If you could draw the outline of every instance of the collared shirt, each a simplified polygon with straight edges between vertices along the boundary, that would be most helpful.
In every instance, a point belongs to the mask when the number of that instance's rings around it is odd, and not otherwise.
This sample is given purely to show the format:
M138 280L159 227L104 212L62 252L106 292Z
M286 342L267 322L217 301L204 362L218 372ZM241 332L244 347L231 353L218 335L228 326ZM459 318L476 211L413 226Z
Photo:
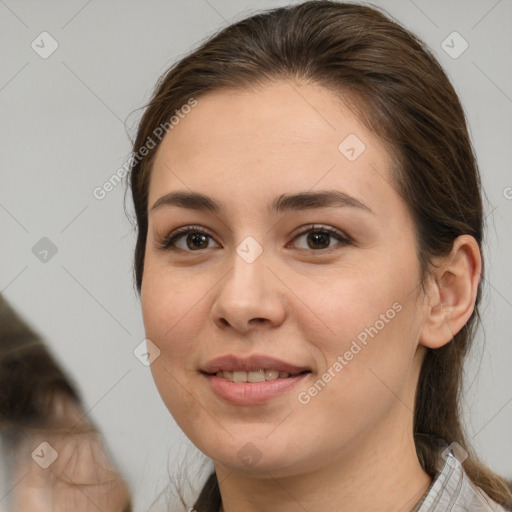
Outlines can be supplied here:
M429 488L424 495L422 499L411 512L507 512L507 510L493 500L481 489L470 480L464 470L463 465L456 456L452 447L448 448L439 452L436 474Z

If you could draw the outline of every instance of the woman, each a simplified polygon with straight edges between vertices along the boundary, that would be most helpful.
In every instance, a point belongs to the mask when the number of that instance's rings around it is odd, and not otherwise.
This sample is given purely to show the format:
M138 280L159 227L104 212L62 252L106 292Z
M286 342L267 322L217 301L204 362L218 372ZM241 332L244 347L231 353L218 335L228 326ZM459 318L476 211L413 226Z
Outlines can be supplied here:
M226 27L172 67L159 82L143 116L134 143L130 179L138 230L134 266L155 383L170 413L192 442L214 462L214 470L192 508L198 511L378 511L512 510L511 484L483 465L470 447L460 418L459 395L464 357L471 345L481 295L483 222L479 172L459 99L439 64L422 42L377 8L317 0L261 13Z
M11 306L4 296L0 294L0 510L4 512L67 512L71 511L82 512L102 510L110 512L130 512L132 508L128 485L115 466L101 433L87 415L79 393L72 380L57 362L43 340Z

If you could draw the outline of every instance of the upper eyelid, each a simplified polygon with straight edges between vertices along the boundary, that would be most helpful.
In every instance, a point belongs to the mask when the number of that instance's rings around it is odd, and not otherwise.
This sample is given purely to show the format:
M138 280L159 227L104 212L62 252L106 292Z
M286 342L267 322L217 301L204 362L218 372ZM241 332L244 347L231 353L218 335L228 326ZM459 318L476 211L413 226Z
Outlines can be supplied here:
M329 225L317 224L308 224L300 227L293 231L290 236L297 236L301 234L307 233L309 231L321 231L323 230L331 233L338 234L343 237L348 239L350 237L342 231ZM214 236L210 234L208 229L206 229L201 226L196 226L193 225L189 226L185 226L178 228L164 238L171 238L175 236L180 236L188 234L191 232L199 232L205 234L214 238Z
M340 243L352 241L351 237L344 232L332 226L315 223L312 223L301 226L292 232L293 240L299 236L310 232L323 231L340 239ZM214 236L209 233L208 230L201 226L197 225L187 225L178 228L163 238L159 245L164 245L167 241L171 247L176 241L191 233L198 232L210 237L218 244ZM188 252L202 252L200 251L185 251Z

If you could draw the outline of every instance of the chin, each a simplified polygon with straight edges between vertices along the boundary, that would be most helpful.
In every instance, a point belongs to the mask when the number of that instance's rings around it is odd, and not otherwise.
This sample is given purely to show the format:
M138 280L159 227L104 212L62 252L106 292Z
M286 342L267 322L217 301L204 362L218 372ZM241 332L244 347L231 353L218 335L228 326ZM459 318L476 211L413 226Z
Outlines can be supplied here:
M197 448L213 460L215 464L220 464L230 470L254 475L261 474L268 478L268 474L285 476L300 472L300 467L304 466L304 459L295 447L289 445L289 438L285 440L276 435L272 440L272 436L265 438L271 430L266 428L260 432L253 428L251 431L254 435L247 434L238 436L235 433L232 437L220 427L218 427L222 432L217 431L218 438L204 432L198 435L196 439L191 439ZM302 442L300 446L306 446ZM308 454L304 453L304 457Z

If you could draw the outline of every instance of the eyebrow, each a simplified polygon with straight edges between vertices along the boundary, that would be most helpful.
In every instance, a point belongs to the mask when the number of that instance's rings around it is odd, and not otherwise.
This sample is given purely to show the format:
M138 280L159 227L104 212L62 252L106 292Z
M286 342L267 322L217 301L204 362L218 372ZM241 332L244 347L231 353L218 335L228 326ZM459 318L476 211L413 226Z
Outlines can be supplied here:
M284 194L271 201L267 207L270 212L282 212L299 211L307 209L311 209L333 207L349 207L359 209L374 214L370 208L359 200L343 192L335 190L327 190L325 191L309 191L288 195ZM154 211L164 206L169 207L175 206L200 211L207 211L219 215L223 214L224 210L220 203L208 196L197 192L170 192L157 200L149 211Z

